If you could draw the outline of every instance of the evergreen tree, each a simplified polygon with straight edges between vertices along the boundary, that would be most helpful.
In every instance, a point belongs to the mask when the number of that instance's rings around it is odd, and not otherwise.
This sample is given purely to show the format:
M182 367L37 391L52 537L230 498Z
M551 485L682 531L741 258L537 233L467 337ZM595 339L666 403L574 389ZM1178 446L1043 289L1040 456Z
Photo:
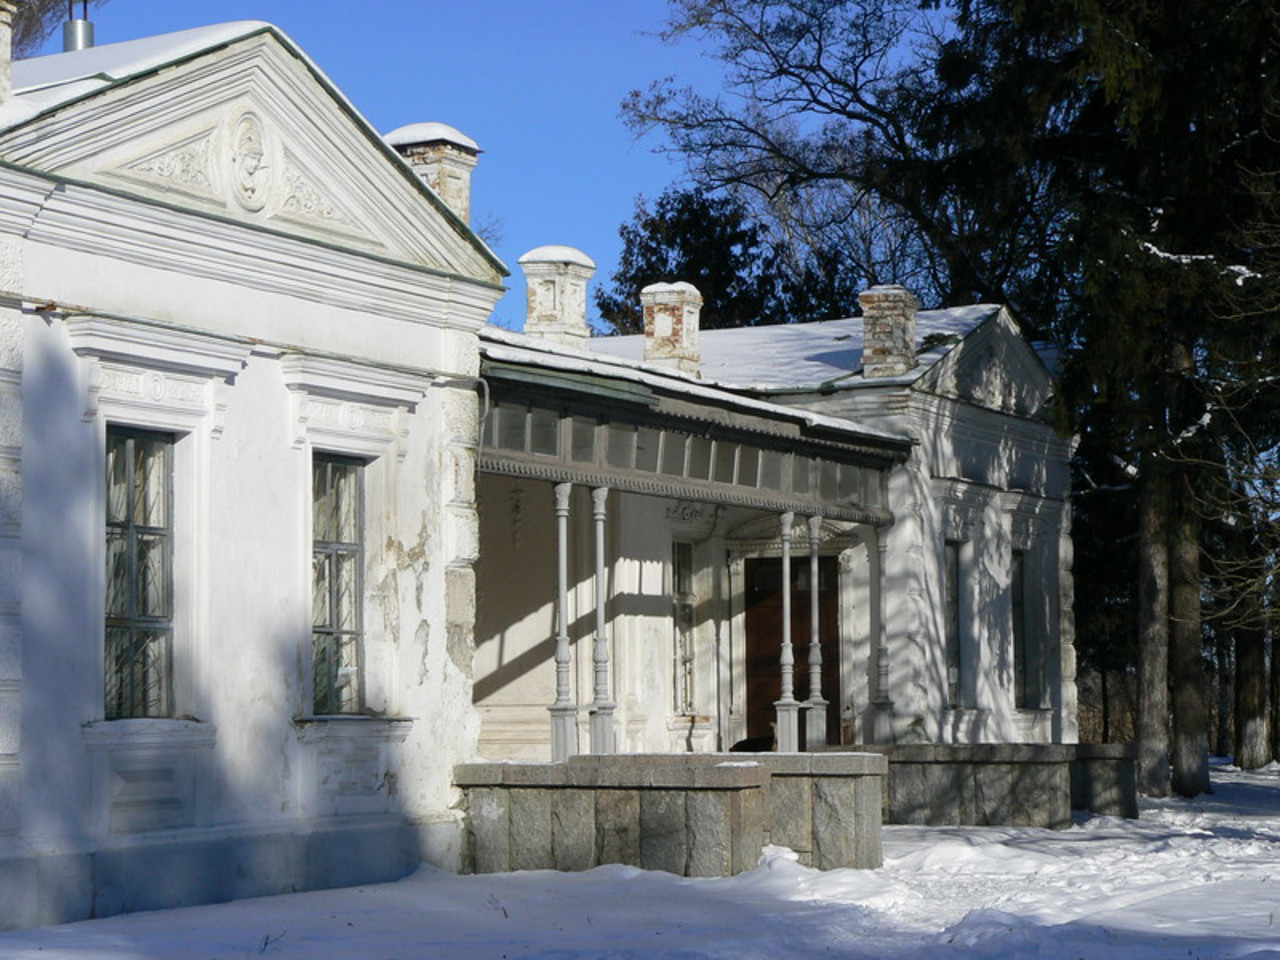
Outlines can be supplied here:
M793 263L744 204L727 195L669 188L651 205L642 197L637 200L634 218L619 228L624 250L609 288L598 288L595 297L600 315L614 333L638 333L643 329L639 292L650 283L686 281L697 287L704 301L699 325L706 330L852 315L861 278L838 255L822 250L807 254L799 263Z
M1209 787L1200 597L1201 493L1217 434L1212 384L1258 384L1272 372L1261 365L1278 318L1270 311L1246 326L1221 309L1235 283L1263 273L1243 226L1258 218L1258 195L1247 187L1248 171L1268 168L1275 147L1263 133L1266 107L1275 102L1278 12L1260 0L1136 4L1123 0L944 0L923 4L862 0L681 0L669 37L697 34L715 44L735 99L706 98L660 86L627 102L634 124L661 124L705 185L746 187L773 197L838 186L873 196L915 227L947 301L1002 300L1062 346L1068 359L1063 408L1078 415L1105 406L1106 444L1136 469L1144 519L1139 531L1141 659L1147 699L1143 724L1145 785L1162 793L1164 656L1173 686L1173 788L1188 796Z

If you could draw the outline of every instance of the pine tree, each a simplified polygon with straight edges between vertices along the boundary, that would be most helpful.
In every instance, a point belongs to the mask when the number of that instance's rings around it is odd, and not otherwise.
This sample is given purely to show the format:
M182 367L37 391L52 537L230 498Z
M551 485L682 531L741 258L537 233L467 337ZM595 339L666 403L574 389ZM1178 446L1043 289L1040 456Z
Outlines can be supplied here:
M1105 406L1111 448L1135 468L1144 506L1139 555L1145 589L1140 606L1144 688L1158 694L1164 653L1173 682L1173 787L1186 795L1208 788L1200 595L1200 493L1217 436L1212 386L1217 381L1256 382L1269 374L1256 360L1278 323L1274 311L1245 326L1221 309L1236 281L1262 273L1243 226L1257 219L1258 197L1247 185L1249 170L1266 169L1275 147L1262 133L1267 106L1275 102L1280 12L1258 0L1139 4L1121 0L943 0L922 6L866 0L682 0L670 37L697 34L715 43L736 99L701 98L661 86L627 103L634 124L660 124L706 185L747 187L771 196L839 187L872 196L915 227L949 303L1000 299L1057 341L1067 356L1063 409L1077 414ZM1163 708L1157 695L1148 699L1143 724L1148 744L1162 755ZM1144 751L1150 788L1159 793L1162 758Z

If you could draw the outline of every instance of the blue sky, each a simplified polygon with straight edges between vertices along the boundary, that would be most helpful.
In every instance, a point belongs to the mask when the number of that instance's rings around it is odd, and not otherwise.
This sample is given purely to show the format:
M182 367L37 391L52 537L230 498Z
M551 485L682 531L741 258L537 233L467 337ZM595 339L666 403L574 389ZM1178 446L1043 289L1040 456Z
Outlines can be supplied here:
M527 249L552 242L582 249L598 263L592 287L608 281L620 256L619 225L631 216L637 194L653 197L684 172L675 162L653 153L657 138L634 139L617 115L626 92L671 74L705 86L718 76L715 64L687 43L672 48L654 37L666 18L667 0L491 0L339 3L332 0L219 0L213 3L167 0L111 0L90 10L98 45L226 21L248 19L272 21L294 39L382 133L412 122L439 121L451 124L478 142L483 152L473 180L473 222L496 221L501 236L494 249L511 270L510 289L495 311L494 322L518 328L523 322L524 286L516 261ZM60 30L42 52L60 52Z

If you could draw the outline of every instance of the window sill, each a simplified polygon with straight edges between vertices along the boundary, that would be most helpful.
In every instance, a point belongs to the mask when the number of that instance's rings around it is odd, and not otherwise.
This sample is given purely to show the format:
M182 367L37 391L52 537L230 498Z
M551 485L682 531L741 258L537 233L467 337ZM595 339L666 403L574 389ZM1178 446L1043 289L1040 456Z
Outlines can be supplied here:
M90 722L82 727L82 742L88 751L137 750L148 750L160 748L210 749L216 744L217 730L212 724L190 719L147 718Z
M355 714L345 715L312 715L293 718L293 722L298 732L298 740L303 743L333 741L370 741L401 742L407 737L415 718L401 717L383 717Z

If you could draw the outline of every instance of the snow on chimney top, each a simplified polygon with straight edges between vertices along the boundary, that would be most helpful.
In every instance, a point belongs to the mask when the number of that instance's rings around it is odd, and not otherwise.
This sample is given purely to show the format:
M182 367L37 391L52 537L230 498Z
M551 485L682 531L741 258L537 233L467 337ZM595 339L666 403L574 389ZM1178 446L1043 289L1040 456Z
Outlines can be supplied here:
M470 223L471 175L481 151L475 141L451 126L436 122L408 124L390 132L384 138L411 166L434 193L465 223Z
M699 375L700 357L698 337L703 299L697 288L687 282L651 284L642 289L640 296L643 309L645 343L644 356L645 361L693 375Z
M576 248L560 245L544 245L529 251L517 260L527 279L527 309L524 333L569 345L580 344L590 336L586 318L586 288L597 267L591 258Z

